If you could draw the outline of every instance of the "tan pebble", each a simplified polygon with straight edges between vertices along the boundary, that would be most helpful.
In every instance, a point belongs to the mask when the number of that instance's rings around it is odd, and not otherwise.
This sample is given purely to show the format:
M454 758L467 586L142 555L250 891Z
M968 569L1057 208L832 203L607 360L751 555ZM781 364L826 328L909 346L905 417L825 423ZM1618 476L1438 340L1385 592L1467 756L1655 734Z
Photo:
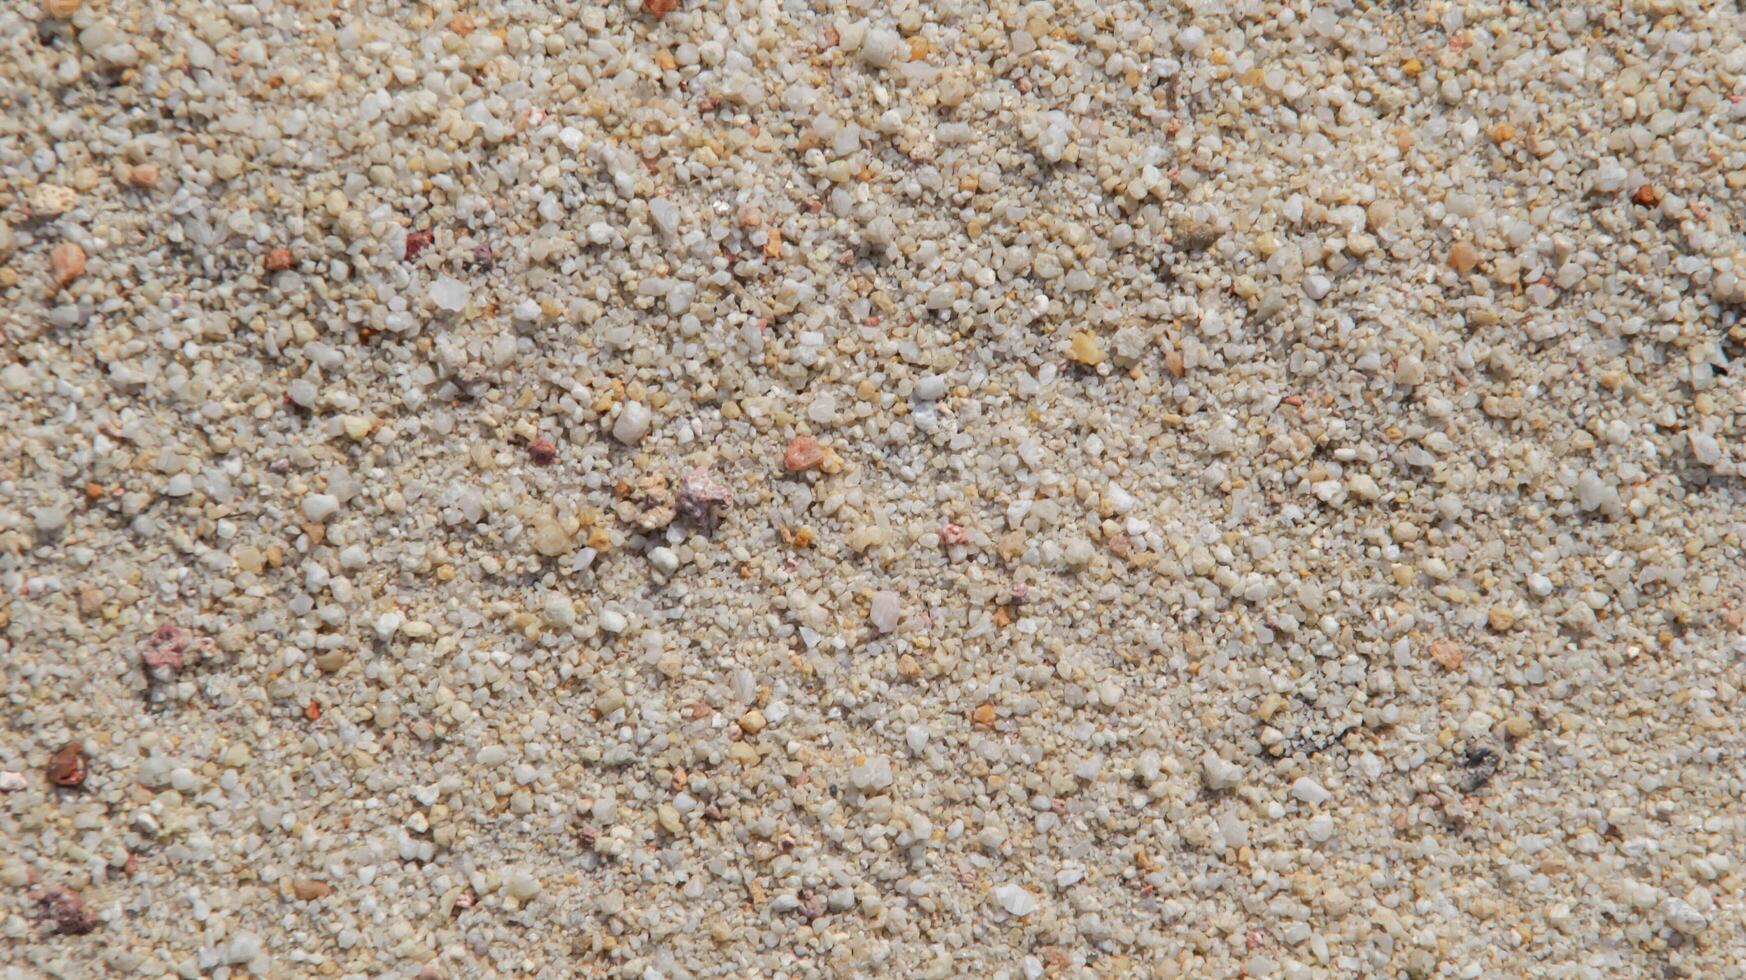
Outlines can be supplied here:
M845 466L844 462L834 449L826 448L819 466L820 471L826 474L832 475L840 473L844 470Z
M1090 367L1094 367L1104 362L1104 354L1099 345L1095 336L1089 332L1083 331L1072 334L1069 358L1077 363Z
M555 520L536 521L530 536L534 550L541 555L551 557L565 554L573 549L572 536Z
M1479 260L1479 255L1476 249L1471 243L1461 241L1456 243L1450 248L1448 263L1458 272L1465 275L1473 271Z
M51 269L57 288L65 288L82 274L86 266L86 253L78 244L69 242L63 242L52 249L50 255Z
M42 184L37 187L33 195L32 208L39 217L54 217L65 213L75 206L78 196L72 188L51 184Z
M258 549L252 546L244 545L233 554L233 558L239 567L245 571L258 574L264 566L264 557Z
M1264 722L1270 721L1273 716L1286 705L1284 699L1277 694L1270 693L1260 702L1255 711L1255 717Z
M977 706L972 713L972 720L974 724L984 727L991 727L996 721L996 710L992 704L984 703Z
M371 417L358 415L350 415L342 417L342 426L347 437L355 441L361 441L373 432L377 423L375 419Z
M1516 619L1515 613L1508 608L1499 606L1491 609L1488 614L1488 623L1493 630L1501 632L1509 630L1514 624Z
M83 0L44 0L43 9L52 18L63 20L71 18L81 6Z
M146 189L154 187L157 183L160 175L160 169L156 163L143 163L132 166L129 170L126 178L129 185L136 188Z
M1345 915L1351 909L1353 902L1339 886L1330 886L1323 889L1321 896L1321 904L1324 910L1331 916L1337 918Z
M1459 669L1464 660L1464 650L1457 644L1445 638L1439 638L1431 643L1428 650L1430 658L1446 671L1453 671Z
M333 891L332 886L325 882L319 880L307 878L294 878L291 882L291 891L296 898L301 901L309 901L330 895Z
M750 709L738 719L738 725L743 732L749 735L757 735L766 727L767 721L763 714L756 709Z

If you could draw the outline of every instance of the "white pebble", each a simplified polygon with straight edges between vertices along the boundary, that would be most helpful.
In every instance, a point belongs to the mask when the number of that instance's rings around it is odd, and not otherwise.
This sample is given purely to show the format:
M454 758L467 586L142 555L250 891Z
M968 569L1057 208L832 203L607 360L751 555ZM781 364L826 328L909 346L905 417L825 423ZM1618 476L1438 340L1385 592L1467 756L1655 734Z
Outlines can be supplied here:
M904 47L902 39L895 31L880 28L869 30L862 44L861 53L863 60L870 65L877 68L885 68L891 66L895 61L899 50Z
M1330 792L1314 780L1307 777L1301 777L1292 784L1291 795L1299 801L1312 805L1319 805L1330 798Z
M850 782L854 787L863 791L878 791L891 786L893 782L893 774L888 757L880 756L867 758L862 764L852 766L849 773Z
M535 897L541 893L542 887L538 879L524 869L514 869L508 876L505 882L505 889L511 897L524 902Z
M672 236L676 234L679 223L679 213L677 209L671 202L664 198L654 198L650 203L651 216L657 228L666 236Z
M1203 756L1201 761L1204 778L1207 786L1215 791L1229 789L1241 784L1245 775L1244 767L1225 760L1212 750L1208 750Z
M442 276L430 285L428 293L431 300L439 309L454 312L462 310L467 304L470 291L466 285L449 276Z
M894 592L881 590L872 597L869 615L869 620L877 632L882 634L891 632L897 627L901 614L901 605L899 597Z
M337 511L340 505L337 497L331 494L321 493L313 493L305 496L302 503L302 510L306 518L313 522L324 522L331 518Z
M648 408L637 402L625 402L612 427L612 435L618 441L627 445L633 445L641 442L648 432L651 424L651 414Z
M1004 910L1015 917L1025 917L1036 911L1038 904L1037 898L1018 884L1010 883L998 887L993 891L996 899Z
M47 507L34 510L33 517L36 530L41 535L51 535L58 534L66 525L68 518L66 510L56 507Z
M1661 904L1661 912L1668 925L1680 933L1687 935L1695 935L1707 929L1709 920L1696 908L1686 901L1676 897L1669 897Z
M1578 480L1577 489L1579 504L1584 511L1602 510L1610 513L1619 507L1619 495L1617 489L1590 469L1582 473Z
M1161 755L1155 750L1148 749L1142 752L1135 763L1135 774L1144 782L1149 784L1157 781L1161 775L1162 761Z
M1721 449L1718 440L1712 436L1692 428L1688 433L1688 441L1693 457L1703 466L1713 466L1721 462Z
M554 627L568 628L575 622L576 616L573 601L562 592L552 591L545 596L542 606L542 615L546 622Z

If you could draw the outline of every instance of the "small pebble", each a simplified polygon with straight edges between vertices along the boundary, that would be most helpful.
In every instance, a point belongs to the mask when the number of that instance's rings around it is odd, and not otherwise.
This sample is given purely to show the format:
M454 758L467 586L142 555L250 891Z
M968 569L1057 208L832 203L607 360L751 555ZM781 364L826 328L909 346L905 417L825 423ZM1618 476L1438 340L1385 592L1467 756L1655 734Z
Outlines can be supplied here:
M1008 914L1021 918L1028 916L1035 912L1039 905L1037 898L1020 885L1009 883L997 887L994 891L995 898Z
M732 491L707 469L699 467L685 471L681 476L675 499L676 513L690 520L712 526L720 511L732 505Z
M83 935L94 931L100 921L95 912L89 908L78 893L57 886L49 889L35 900L51 923L54 934L61 935Z
M1458 241L1450 248L1448 262L1450 266L1463 275L1471 273L1478 264L1479 256L1477 249L1470 243L1463 241Z
M50 756L46 769L47 778L52 784L62 787L78 787L84 783L88 774L88 759L83 744L76 740L67 743Z
M1692 905L1685 901L1676 897L1670 897L1662 902L1661 911L1668 924L1676 931L1685 935L1692 936L1704 932L1709 926L1709 920Z
M50 183L45 183L37 186L31 197L32 210L39 216L49 218L58 217L70 211L78 204L79 196L75 190L69 187Z
M458 312L466 307L469 297L469 291L466 285L448 276L441 276L429 286L429 298L439 309L451 312ZM414 255L409 244L408 251L409 255Z
M824 458L824 450L814 438L807 436L798 436L791 440L787 446L783 458L783 468L791 473L809 470L819 465Z
M306 902L325 897L332 894L333 890L332 886L322 880L307 878L293 878L290 887L295 897L300 901Z
M1300 777L1291 785L1291 796L1301 802L1312 805L1318 805L1328 800L1332 794L1317 782L1307 777Z
M335 495L324 493L313 493L305 496L302 503L302 510L304 515L308 520L319 523L327 521L338 512L340 505L339 499Z
M897 59L899 52L907 49L898 33L887 29L877 28L868 31L862 43L861 53L864 61L871 66L878 68L889 68Z
M1202 757L1201 761L1203 776L1208 788L1217 791L1231 789L1244 782L1245 774L1243 767L1225 760L1216 753L1209 750Z
M526 902L540 895L543 890L539 879L530 872L524 869L517 868L512 870L507 876L504 883L505 889L509 896L521 902Z
M876 631L882 634L889 633L897 628L901 615L901 602L896 593L886 590L875 592L872 598L869 613L869 621Z
M640 443L650 430L652 415L646 407L636 402L626 402L614 422L611 431L614 438L622 444L633 445Z
M50 254L51 271L57 288L65 288L82 275L86 267L86 252L78 245L69 241L55 245Z

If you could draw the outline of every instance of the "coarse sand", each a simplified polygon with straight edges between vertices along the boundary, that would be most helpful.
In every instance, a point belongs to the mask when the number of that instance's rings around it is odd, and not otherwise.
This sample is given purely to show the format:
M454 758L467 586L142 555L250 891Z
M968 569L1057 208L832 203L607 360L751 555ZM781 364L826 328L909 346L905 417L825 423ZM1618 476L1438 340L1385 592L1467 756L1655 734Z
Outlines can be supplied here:
M1230 978L1746 978L1746 399L1746 9L1731 0L1201 2L669 0L0 0L0 977Z

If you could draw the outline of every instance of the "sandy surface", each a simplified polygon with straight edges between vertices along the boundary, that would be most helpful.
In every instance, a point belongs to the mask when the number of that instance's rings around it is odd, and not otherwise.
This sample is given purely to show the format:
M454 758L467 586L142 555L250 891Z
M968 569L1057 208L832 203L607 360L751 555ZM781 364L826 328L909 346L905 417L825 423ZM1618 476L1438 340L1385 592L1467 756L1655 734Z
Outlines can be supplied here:
M1742 347L1746 334L1746 17L1734 3L900 4L293 2L11 0L0 20L0 978L55 976L1740 977L1746 947Z

